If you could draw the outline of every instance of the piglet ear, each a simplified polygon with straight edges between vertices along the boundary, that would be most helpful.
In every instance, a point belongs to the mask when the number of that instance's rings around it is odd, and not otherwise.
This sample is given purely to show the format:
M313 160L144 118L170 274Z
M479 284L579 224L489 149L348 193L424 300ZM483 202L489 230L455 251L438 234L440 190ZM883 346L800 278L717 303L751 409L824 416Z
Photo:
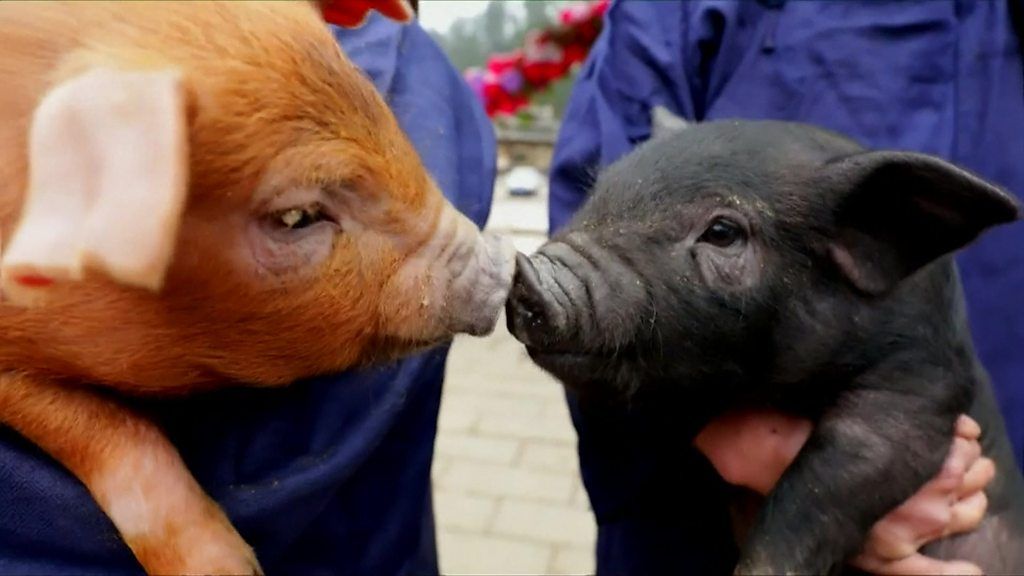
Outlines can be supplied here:
M363 25L371 10L376 10L384 16L402 23L409 23L414 18L414 11L409 3L405 0L320 0L319 5L325 21L331 24L347 28L354 28Z
M677 132L687 128L689 124L685 119L675 114L667 108L660 105L653 106L650 113L651 125L651 137L656 138Z
M989 227L1020 219L1020 206L1010 194L972 174L938 158L918 153L873 151L856 154L826 164L826 186L834 195L836 234L829 246L830 255L844 276L860 291L873 295L882 294L926 264L969 243Z
M35 110L29 133L29 178L20 221L0 263L0 284L6 297L15 305L41 304L51 286L64 281L81 279L86 269L98 269L123 284L158 291L171 259L186 195L188 168L186 95L180 75L170 71L132 72L98 68L59 84L45 95Z

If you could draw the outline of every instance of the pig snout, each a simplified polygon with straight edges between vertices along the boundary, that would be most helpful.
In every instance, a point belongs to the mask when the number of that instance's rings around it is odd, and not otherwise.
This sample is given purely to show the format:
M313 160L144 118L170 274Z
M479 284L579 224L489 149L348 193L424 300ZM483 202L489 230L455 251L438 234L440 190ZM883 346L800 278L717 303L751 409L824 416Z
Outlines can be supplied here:
M537 266L532 259L522 254L517 254L515 275L506 308L506 319L509 331L527 346L547 347L568 335L568 317L566 309L568 294L561 289L554 280L551 261L541 256L537 257Z
M446 203L431 235L404 263L401 270L389 284L382 299L389 328L389 335L413 342L430 343L447 339L456 334L486 335L494 329L510 289L515 265L515 249L508 239L480 231L473 222Z
M530 258L520 254L517 258L516 271L506 308L508 328L513 335L530 348L547 351L574 352L600 352L617 349L625 342L633 338L637 322L645 308L646 293L636 274L627 268L619 258L596 247L587 251L556 240L546 245Z
M449 268L455 268L448 301L452 310L450 325L454 332L480 336L488 334L493 331L512 284L516 253L511 241L504 237L487 232L479 234L473 245L468 262L464 265L458 262L449 263Z

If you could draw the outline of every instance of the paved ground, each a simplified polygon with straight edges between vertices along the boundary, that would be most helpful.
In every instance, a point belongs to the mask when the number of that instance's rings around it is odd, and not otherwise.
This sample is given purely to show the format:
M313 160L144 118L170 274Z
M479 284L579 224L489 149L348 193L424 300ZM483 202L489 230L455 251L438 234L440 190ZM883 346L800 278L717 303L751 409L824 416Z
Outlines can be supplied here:
M450 356L442 404L433 473L441 573L448 574L592 574L595 525L579 477L576 441L560 385L532 364L523 349L505 330L503 318L495 334L487 338L457 338ZM545 195L529 198L509 198L499 186L488 227L512 233L518 248L531 253L542 241L547 227Z

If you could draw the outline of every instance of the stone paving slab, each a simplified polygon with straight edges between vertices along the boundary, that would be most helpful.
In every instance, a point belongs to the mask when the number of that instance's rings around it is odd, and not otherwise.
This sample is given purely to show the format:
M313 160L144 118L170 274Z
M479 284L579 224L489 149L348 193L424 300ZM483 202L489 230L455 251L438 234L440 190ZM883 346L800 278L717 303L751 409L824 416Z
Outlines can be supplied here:
M562 474L534 471L511 465L484 464L455 460L443 474L435 475L434 479L436 488L455 491L467 494L566 504L570 503L574 490L573 477L569 474Z
M436 523L441 530L467 531L473 533L485 533L491 525L496 514L499 500L492 497L469 495L464 493L435 488L434 493L434 502L436 514Z
M597 535L592 515L589 511L582 511L571 507L567 504L561 505L552 505L528 501L524 499L507 499L499 506L494 523L494 533L529 540L534 540L547 544L560 544L584 547L592 543Z
M440 568L443 574L590 574L594 568L593 549L596 529L579 473L575 436L560 385L531 363L520 345L505 331L503 321L495 334L486 338L457 338L451 352L443 397L433 474Z
M442 574L593 574L595 525L579 475L575 436L561 386L531 362L522 346L506 331L503 317L496 332L487 338L457 337L449 356L433 472L435 508L440 566ZM488 228L510 233L518 250L529 254L544 241L547 228L546 199L543 195L530 198L511 198L497 190Z
M585 547L577 547L573 546L565 547L559 547L556 551L555 557L550 562L548 568L548 573L555 575L572 575L591 574L594 572L593 545Z
M442 573L451 575L508 574L526 575L531 574L549 574L555 555L551 547L542 544L522 542L500 537L481 534L453 531L440 531L438 545Z
M436 443L435 450L437 454L448 457L453 460L463 460L490 464L509 465L516 459L520 451L520 443L514 439L490 437L478 434L453 432L439 437Z

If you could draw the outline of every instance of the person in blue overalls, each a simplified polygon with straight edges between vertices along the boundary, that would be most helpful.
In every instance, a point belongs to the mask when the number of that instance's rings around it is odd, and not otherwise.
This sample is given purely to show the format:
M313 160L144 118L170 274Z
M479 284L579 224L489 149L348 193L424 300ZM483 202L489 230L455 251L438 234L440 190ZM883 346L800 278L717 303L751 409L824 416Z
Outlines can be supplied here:
M267 574L380 575L438 573L430 487L430 470L447 349L439 349L383 368L319 378L282 389L232 390L150 407L200 483L224 508L256 552ZM368 74L386 98L445 196L480 226L488 216L495 166L494 131L476 98L429 35L415 23L404 27L374 13L362 29L334 31L349 57ZM0 427L0 575L72 575L141 573L141 568L86 490L58 464L6 427Z
M606 16L604 29L577 79L556 146L550 182L550 225L553 233L565 224L584 201L595 171L615 161L651 135L651 110L659 105L692 122L725 118L776 119L813 123L848 135L869 147L916 150L945 157L1024 197L1024 79L1019 35L1023 0L958 0L890 2L678 1L666 2L614 2ZM736 556L710 465L694 449L680 454L678 445L649 431L652 427L643 413L589 413L568 397L578 434L582 473L599 525L596 566L601 574L730 574ZM978 353L991 374L1019 464L1024 443L1024 312L1019 300L1024 284L1024 225L994 229L958 257Z

